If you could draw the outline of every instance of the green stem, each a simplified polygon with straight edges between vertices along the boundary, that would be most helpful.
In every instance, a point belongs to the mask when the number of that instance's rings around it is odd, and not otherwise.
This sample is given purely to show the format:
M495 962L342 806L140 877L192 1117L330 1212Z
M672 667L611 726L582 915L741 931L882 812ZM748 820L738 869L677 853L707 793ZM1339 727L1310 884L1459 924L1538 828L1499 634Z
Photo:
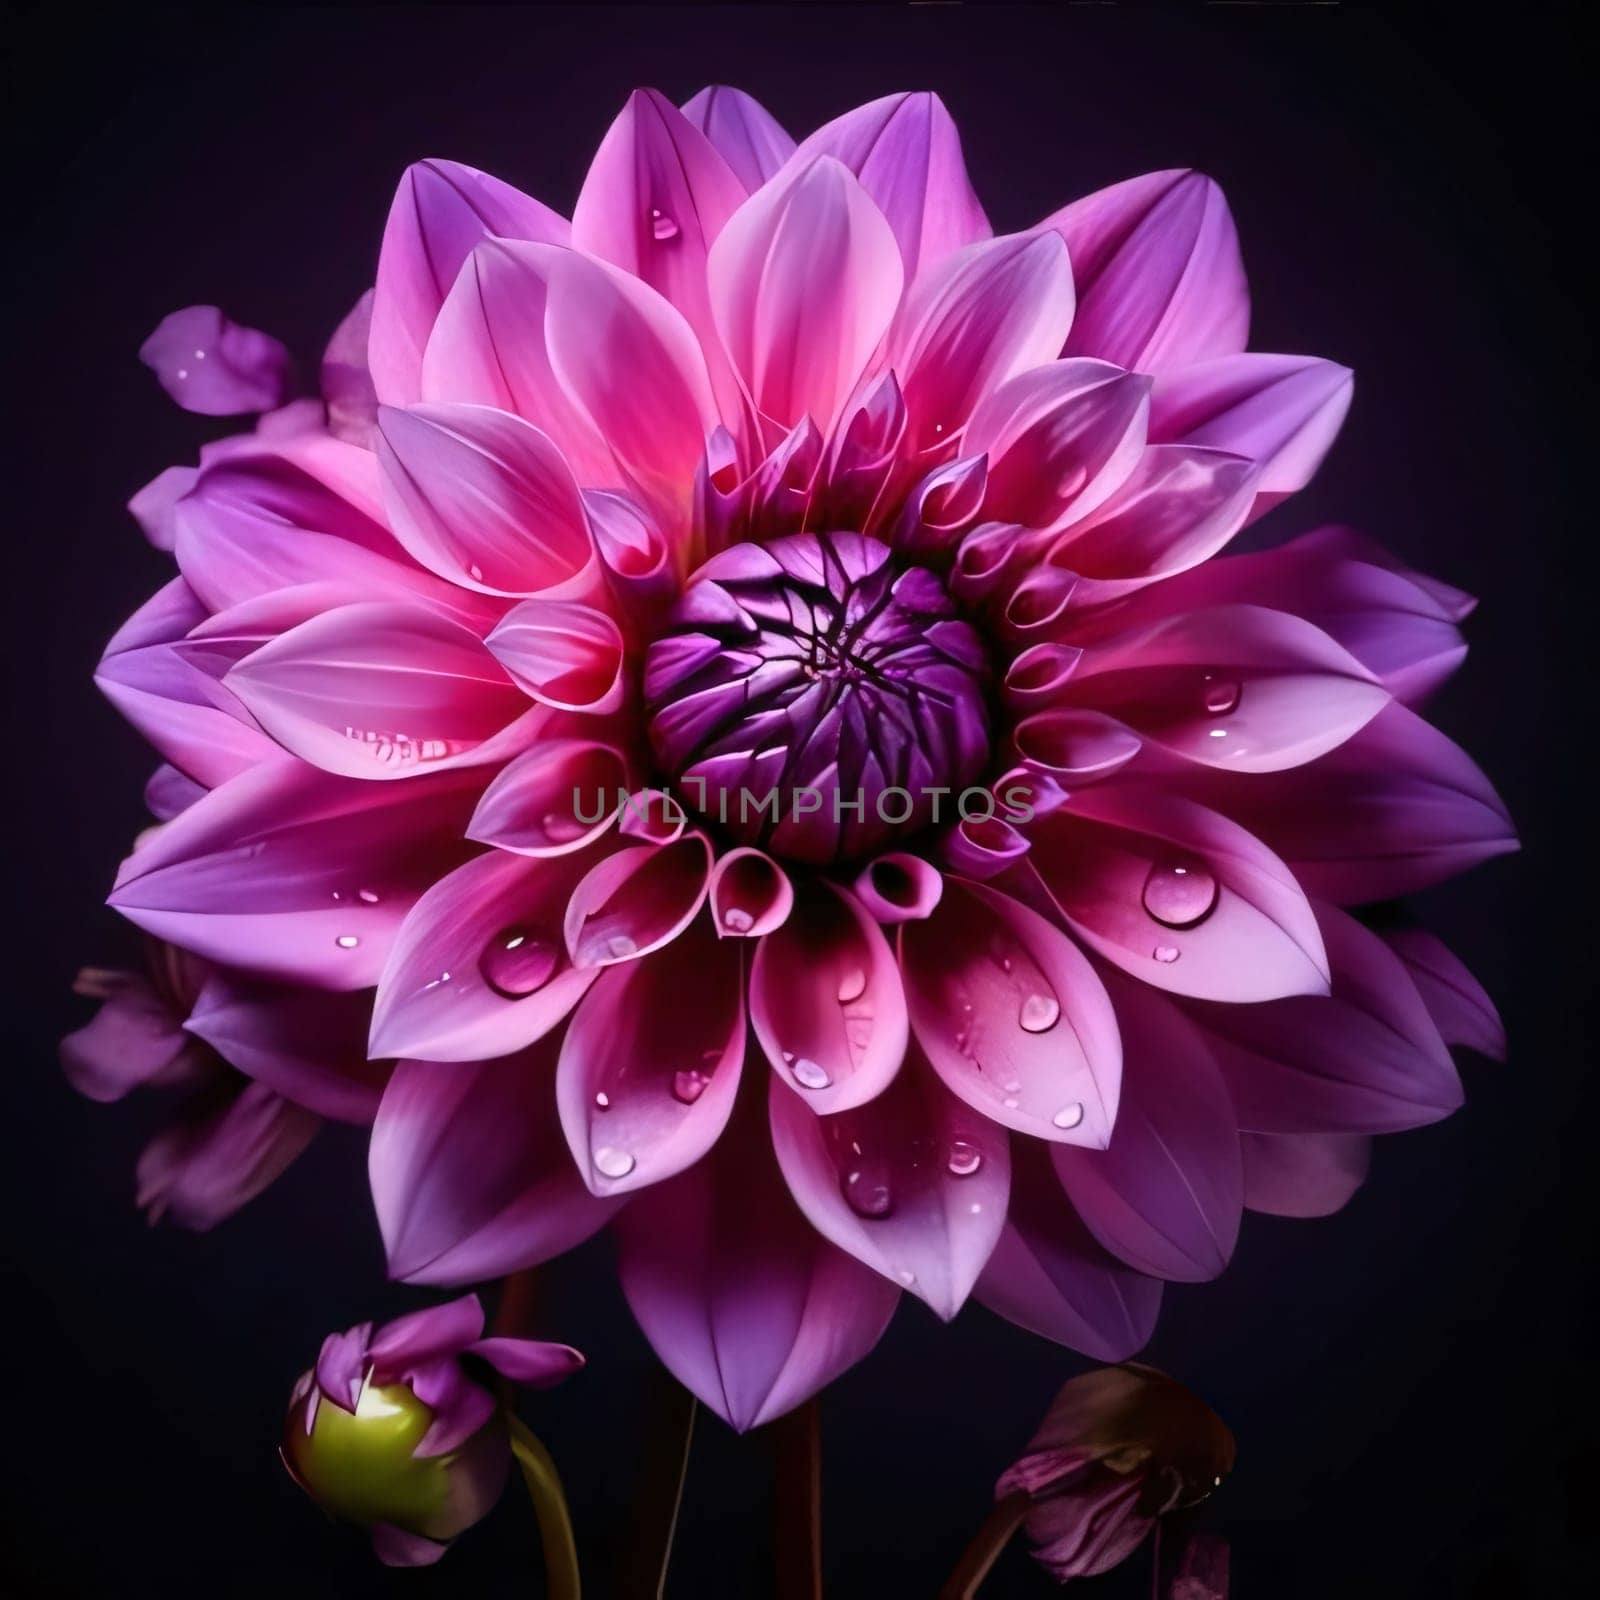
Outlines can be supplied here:
M1007 1496L994 1506L939 1592L939 1600L973 1600L980 1586L1024 1520L1031 1505L1031 1499L1027 1492L1019 1490Z
M539 1526L545 1561L548 1600L579 1600L581 1587L574 1533L560 1478L553 1460L546 1448L514 1414L506 1413L513 1453L524 1478Z

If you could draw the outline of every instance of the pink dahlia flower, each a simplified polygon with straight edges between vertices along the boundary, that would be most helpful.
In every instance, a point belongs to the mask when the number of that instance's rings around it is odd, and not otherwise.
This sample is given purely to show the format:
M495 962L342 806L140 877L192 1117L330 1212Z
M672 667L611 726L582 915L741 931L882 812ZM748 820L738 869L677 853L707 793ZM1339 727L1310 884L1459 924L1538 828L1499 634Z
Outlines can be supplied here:
M613 1224L627 1299L662 1359L689 1388L740 1428L788 1410L872 1349L904 1292L949 1318L970 1298L1103 1360L1128 1356L1151 1332L1164 1280L1209 1279L1228 1261L1244 1207L1306 1216L1337 1208L1361 1181L1369 1136L1439 1119L1462 1098L1448 1043L1494 1044L1493 1008L1440 946L1378 935L1350 908L1403 895L1514 845L1504 808L1471 761L1415 709L1460 660L1468 599L1341 527L1229 556L1235 534L1305 484L1334 438L1352 392L1349 371L1317 358L1247 352L1247 286L1231 217L1215 184L1187 170L1136 177L996 238L966 175L954 125L936 97L898 94L845 114L797 146L748 96L715 88L678 109L652 90L635 93L596 153L570 221L483 172L430 160L405 173L383 239L374 288L329 350L326 396L203 452L198 474L146 492L179 571L111 643L100 681L162 753L164 826L125 865L111 900L136 924L250 981L361 996L375 1059L396 1059L371 1132L371 1188L394 1275L457 1284L529 1266Z

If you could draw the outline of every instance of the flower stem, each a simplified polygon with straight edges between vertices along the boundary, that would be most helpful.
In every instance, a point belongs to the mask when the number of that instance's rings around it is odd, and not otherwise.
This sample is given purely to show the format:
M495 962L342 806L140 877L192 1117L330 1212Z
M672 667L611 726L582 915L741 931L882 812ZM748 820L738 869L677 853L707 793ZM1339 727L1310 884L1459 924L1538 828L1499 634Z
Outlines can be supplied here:
M775 1506L774 1529L775 1580L773 1592L777 1600L820 1600L822 1593L821 1530L821 1448L818 1404L813 1400L770 1425L769 1438L775 1457Z
M689 1460L697 1411L696 1399L662 1370L658 1369L652 1392L628 1542L618 1588L619 1600L661 1600L665 1593L669 1566Z
M540 1529L545 1562L547 1600L579 1600L581 1589L578 1561L572 1524L561 1482L554 1461L544 1446L516 1416L506 1414L513 1452L526 1484Z
M996 1503L939 1592L939 1600L972 1600L984 1580L1025 1518L1032 1502L1026 1491L1018 1490Z

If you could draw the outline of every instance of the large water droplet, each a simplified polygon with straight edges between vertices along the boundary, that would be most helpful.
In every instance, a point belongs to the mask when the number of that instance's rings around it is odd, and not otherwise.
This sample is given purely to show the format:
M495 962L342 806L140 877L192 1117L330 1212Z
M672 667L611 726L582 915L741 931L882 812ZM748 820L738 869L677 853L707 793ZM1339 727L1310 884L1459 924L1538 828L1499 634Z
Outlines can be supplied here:
M489 987L504 998L518 999L534 993L549 980L557 965L557 952L552 945L538 938L525 928L514 926L502 930L485 945L479 962L480 972Z
M692 1105L699 1099L710 1082L710 1075L697 1069L684 1069L675 1072L672 1083L672 1091L674 1098L684 1105Z
M800 1057L795 1060L790 1069L795 1079L802 1087L812 1090L820 1090L828 1087L832 1081L829 1072L818 1063L808 1058Z
M1217 882L1209 870L1195 857L1157 862L1152 866L1143 889L1142 900L1145 910L1155 920L1165 926L1179 929L1193 927L1205 919L1215 907L1218 897Z
M729 907L723 911L722 919L724 926L734 933L742 934L747 932L754 926L754 917L747 911L738 907Z
M1058 1022L1061 1012L1060 1004L1054 995L1041 992L1035 992L1028 995L1022 1004L1019 1015L1019 1026L1028 1033L1039 1034L1049 1031Z
M607 1093L603 1091L598 1091L594 1097L594 1102L597 1108L603 1111L609 1109L610 1105L610 1099Z
M1168 945L1157 945L1152 952L1153 959L1162 964L1171 964L1179 959L1181 953L1177 947Z
M652 235L659 241L667 241L678 237L680 230L675 220L658 209L652 208L650 214Z
M864 993L867 983L867 976L864 970L856 967L846 972L840 979L837 990L838 1001L842 1004L847 1004L856 1000Z
M358 899L362 902L368 904L378 904L381 898L378 893L369 889L363 888L358 891Z
M950 1144L947 1159L947 1167L951 1174L958 1177L966 1177L975 1174L982 1164L982 1156L977 1146L969 1140L961 1139L953 1139Z
M1084 1106L1080 1103L1074 1102L1064 1106L1053 1115L1052 1122L1055 1127L1065 1130L1073 1129L1080 1125L1084 1116Z
M1204 710L1211 715L1225 715L1234 711L1239 703L1241 692L1240 684L1234 680L1215 677L1209 674L1203 680L1201 697Z
M852 1169L843 1174L841 1188L846 1201L857 1215L869 1220L883 1218L893 1210L893 1195L886 1178L868 1170Z
M345 934L337 937L335 942L338 948L348 950L356 948L359 944L359 939L356 935Z
M607 1178L618 1179L625 1177L635 1169L636 1161L632 1154L616 1147L604 1146L594 1151L593 1160L596 1170Z

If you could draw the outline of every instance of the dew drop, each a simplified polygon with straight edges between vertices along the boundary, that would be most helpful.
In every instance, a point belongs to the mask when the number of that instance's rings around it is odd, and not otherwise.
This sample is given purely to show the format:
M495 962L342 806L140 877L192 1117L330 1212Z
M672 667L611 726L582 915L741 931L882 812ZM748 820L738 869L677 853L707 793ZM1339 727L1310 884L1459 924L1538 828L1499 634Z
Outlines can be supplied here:
M801 1057L792 1062L791 1071L795 1079L802 1087L812 1090L820 1090L828 1087L832 1081L828 1072L818 1063L808 1058Z
M1218 884L1209 870L1196 858L1184 858L1157 862L1152 866L1143 889L1142 902L1147 914L1164 926L1179 929L1194 927L1205 919L1215 907L1218 897Z
M907 1269L900 1269L897 1273L897 1277L902 1284L909 1288L917 1282L915 1273Z
M621 1179L633 1171L636 1165L635 1158L628 1152L615 1147L603 1146L595 1151L593 1157L594 1166L599 1173L608 1178Z
M1177 961L1181 955L1177 947L1166 945L1157 945L1152 952L1153 959L1162 964L1170 964Z
M359 939L356 935L345 934L337 937L335 942L338 948L348 950L356 948L359 944Z
M754 917L747 911L738 907L728 907L723 911L722 919L724 926L734 933L747 933L754 925Z
M469 576L476 582L482 582L484 574L480 566L473 564L468 567Z
M893 1208L893 1195L888 1183L858 1170L847 1173L841 1186L844 1197L854 1212L865 1219L879 1219L889 1215Z
M1203 681L1202 692L1202 704L1207 714L1221 716L1233 712L1239 704L1241 692L1239 683L1233 680L1215 678L1208 674Z
M864 993L867 985L867 974L860 968L853 968L845 973L840 979L837 990L838 1001L842 1004L847 1004L856 1000Z
M609 1097L606 1092L600 1091L595 1094L594 1099L596 1107L601 1110L609 1109L610 1103Z
M358 899L367 904L378 904L381 898L378 893L369 889L363 888L358 891Z
M1084 1108L1081 1103L1073 1102L1059 1109L1052 1118L1053 1125L1059 1129L1070 1130L1080 1125L1084 1116Z
M675 220L658 209L652 208L650 213L652 236L659 241L667 241L677 237L680 231Z
M605 940L605 949L608 956L615 960L623 960L635 955L638 949L637 943L630 937L624 934L614 934Z
M1036 992L1028 995L1021 1007L1019 1015L1019 1026L1026 1032L1039 1034L1049 1031L1058 1022L1061 1012L1059 1002L1053 994Z
M971 1176L978 1171L982 1163L981 1151L969 1140L957 1139L951 1142L948 1153L947 1166L952 1175L959 1177Z
M507 999L518 999L534 993L549 980L557 965L557 953L552 945L534 936L527 928L512 926L502 930L487 942L480 957L479 967L484 980L494 992Z
M693 1105L701 1096L710 1082L709 1074L696 1069L683 1069L675 1073L672 1082L672 1094L676 1100L685 1105Z
M1008 1096L1002 1100L1003 1107L1008 1110L1015 1110L1019 1108L1020 1103L1017 1097L1013 1096Z

